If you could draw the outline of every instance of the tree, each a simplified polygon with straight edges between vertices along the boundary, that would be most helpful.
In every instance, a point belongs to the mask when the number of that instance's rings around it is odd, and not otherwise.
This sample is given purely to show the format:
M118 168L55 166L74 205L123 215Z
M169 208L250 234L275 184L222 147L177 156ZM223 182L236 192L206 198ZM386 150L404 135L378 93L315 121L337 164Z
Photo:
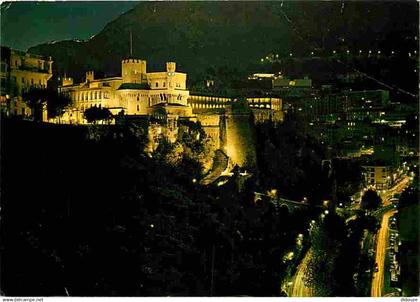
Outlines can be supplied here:
M361 208L367 210L373 210L377 209L380 205L382 201L380 197L376 191L374 190L368 189L370 190L366 191L362 197L361 204Z
M36 88L32 87L26 92L22 96L25 103L31 108L34 120L38 121L42 121L42 112L45 104L47 105L48 117L49 118L61 117L64 113L64 109L71 103L71 99L67 96L56 91L47 89Z
M346 232L344 221L338 215L332 214L328 214L324 219L314 226L311 232L311 237L312 251L310 260L306 268L304 279L305 283L313 289L316 296L326 297L327 296L334 296L340 285L337 279L335 268L337 263L337 260L341 254Z
M84 111L84 117L89 123L93 123L94 124L98 121L109 120L112 116L112 114L108 108L103 108L99 107L95 106L89 108Z
M66 107L71 104L72 100L66 95L59 93L54 92L56 91L50 91L50 93L48 93L47 104L48 114L48 118L58 118L60 122L60 117L64 114L65 110Z
M31 87L28 91L24 92L22 95L23 100L31 110L32 111L33 119L36 121L42 121L42 110L44 105L47 101L48 97L48 91L45 89L43 89Z

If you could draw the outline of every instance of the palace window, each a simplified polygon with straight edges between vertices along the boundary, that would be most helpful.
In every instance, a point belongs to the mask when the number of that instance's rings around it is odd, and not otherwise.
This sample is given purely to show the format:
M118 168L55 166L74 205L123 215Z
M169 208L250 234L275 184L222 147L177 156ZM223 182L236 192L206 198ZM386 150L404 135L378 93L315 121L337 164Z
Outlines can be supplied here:
M97 92L95 91L94 95L94 99L97 99Z
M158 87L158 82L156 82L155 85L155 87Z
M139 111L139 105L137 105L137 111Z
M166 87L166 83L164 81L163 83L163 87Z
M99 91L99 99L103 98L102 97L102 93L103 92Z

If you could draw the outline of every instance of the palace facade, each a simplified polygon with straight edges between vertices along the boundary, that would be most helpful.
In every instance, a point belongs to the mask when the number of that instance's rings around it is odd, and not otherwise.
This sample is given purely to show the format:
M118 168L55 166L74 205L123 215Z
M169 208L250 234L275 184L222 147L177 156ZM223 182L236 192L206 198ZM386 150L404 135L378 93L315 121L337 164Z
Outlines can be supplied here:
M5 47L1 47L0 91L1 89L0 101L2 113L8 116L12 115L26 117L31 117L32 113L30 108L22 101L22 94L33 87L38 88L47 88L48 81L52 76L52 66L53 62L51 57L47 58L40 56ZM46 112L44 109L43 120L46 120Z
M73 102L71 107L67 111L63 117L63 121L74 124L83 124L88 122L84 119L83 113L86 109L95 106L109 109L114 115L153 115L156 111L156 105L165 105L165 110L169 112L173 111L183 116L188 116L192 115L191 107L187 104L189 92L186 88L186 83L187 75L184 73L176 72L176 63L172 62L166 62L166 71L160 72L147 72L146 61L137 59L131 59L122 60L122 72L121 77L116 77L99 79L95 79L94 72L90 71L86 72L85 83L74 84L72 78L64 78L62 84L59 88L59 92L65 94L71 98Z
M253 115L255 124L269 119L279 123L283 120L282 102L281 98L267 97L248 97L239 99L223 96L190 94L187 88L187 74L176 71L176 62L166 62L166 71L156 72L147 72L147 64L145 60L131 58L121 61L121 77L96 79L93 71L86 72L85 82L75 84L72 78L63 77L59 92L71 98L72 102L59 122L74 124L87 124L84 114L85 110L94 106L109 109L114 117L113 122L146 122L148 129L149 140L156 142L157 137L164 136L174 143L182 126L181 120L199 122L215 149L220 149L227 155L232 163L243 165L247 158L254 158L252 127L249 116ZM152 142L150 146L157 146Z

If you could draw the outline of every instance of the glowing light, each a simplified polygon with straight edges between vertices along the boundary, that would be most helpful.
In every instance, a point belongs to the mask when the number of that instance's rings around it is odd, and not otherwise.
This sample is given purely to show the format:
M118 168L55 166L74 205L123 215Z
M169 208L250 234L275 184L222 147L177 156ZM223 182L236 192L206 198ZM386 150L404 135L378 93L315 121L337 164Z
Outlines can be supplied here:
M191 181L194 183L198 182L197 181L195 178Z
M153 228L154 228L154 224L150 224L150 227Z

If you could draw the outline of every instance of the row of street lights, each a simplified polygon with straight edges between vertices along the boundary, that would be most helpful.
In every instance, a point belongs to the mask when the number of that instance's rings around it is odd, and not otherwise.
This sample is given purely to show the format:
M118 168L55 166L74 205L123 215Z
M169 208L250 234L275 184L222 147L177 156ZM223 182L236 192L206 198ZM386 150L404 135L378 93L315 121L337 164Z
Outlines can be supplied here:
M381 50L373 51L375 50L369 50L365 51L363 50L359 50L354 53L361 55L365 53L369 55L379 55L383 54ZM260 58L261 62L267 61L279 58L279 54L276 54L271 56L267 56L264 58ZM408 52L408 57L411 57L417 55L417 50L412 51L414 52ZM389 55L393 55L392 56L397 54L397 52L393 50L389 51ZM331 54L334 55L341 53L336 51L337 50L333 50ZM353 51L347 50L346 49L345 54L350 55ZM311 51L309 55L314 56L315 55L315 51ZM289 57L293 57L295 55L291 52L290 51L289 56Z

